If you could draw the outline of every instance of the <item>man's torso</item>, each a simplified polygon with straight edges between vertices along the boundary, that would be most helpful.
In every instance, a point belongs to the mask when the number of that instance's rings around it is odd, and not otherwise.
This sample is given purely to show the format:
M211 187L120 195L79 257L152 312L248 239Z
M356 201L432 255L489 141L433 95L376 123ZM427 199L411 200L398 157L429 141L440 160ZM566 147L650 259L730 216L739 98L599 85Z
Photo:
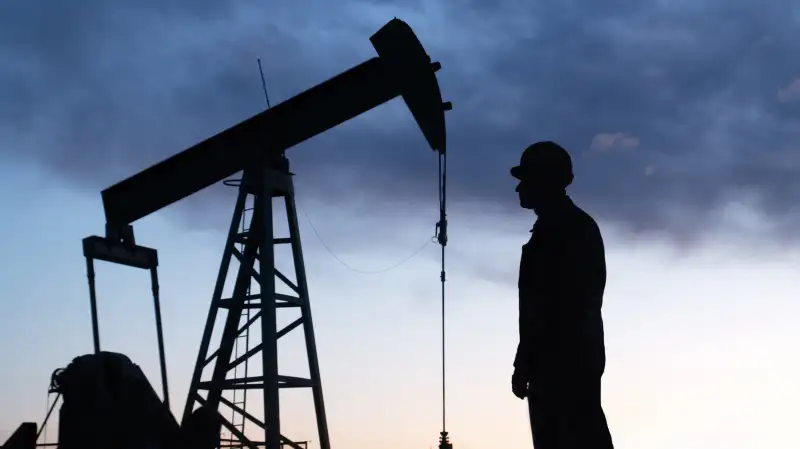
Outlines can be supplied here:
M526 356L533 367L551 366L555 369L560 366L571 371L581 368L602 371L605 361L603 327L601 311L606 278L605 256L602 238L595 221L587 214L567 199L558 211L538 219L534 227L530 241L523 246L520 266L519 287L521 340L530 340L525 344Z

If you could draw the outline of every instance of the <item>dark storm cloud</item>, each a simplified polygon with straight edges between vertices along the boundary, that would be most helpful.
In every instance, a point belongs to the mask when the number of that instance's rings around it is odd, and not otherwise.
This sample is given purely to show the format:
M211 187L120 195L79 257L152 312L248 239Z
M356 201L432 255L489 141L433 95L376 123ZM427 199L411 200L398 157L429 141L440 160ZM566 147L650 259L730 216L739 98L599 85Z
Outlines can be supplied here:
M759 193L764 214L785 222L799 198L800 159L795 143L800 135L800 59L800 28L794 3L724 0L622 2L590 0L538 3L528 1L384 2L294 2L113 1L53 2L13 0L0 3L0 80L3 151L34 158L69 179L97 190L259 111L264 105L255 59L261 56L273 103L287 98L373 55L368 36L395 15L411 23L432 56L444 65L439 77L446 98L455 104L448 118L452 201L514 206L513 185L507 171L527 143L543 139L557 140L573 151L576 167L576 194L595 214L637 230L659 230L687 236L707 223L708 212L742 191ZM401 103L396 101L301 145L289 153L305 194L320 196L360 190L374 197L408 201L435 198L435 159Z

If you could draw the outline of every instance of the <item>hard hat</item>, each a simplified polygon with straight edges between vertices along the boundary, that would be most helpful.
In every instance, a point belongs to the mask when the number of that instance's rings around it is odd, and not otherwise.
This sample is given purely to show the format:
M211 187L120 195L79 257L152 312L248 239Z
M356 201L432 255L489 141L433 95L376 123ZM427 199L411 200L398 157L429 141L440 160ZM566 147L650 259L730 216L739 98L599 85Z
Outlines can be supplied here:
M520 180L525 180L538 179L545 181L563 183L563 188L571 183L573 177L572 162L569 153L562 147L556 143L551 141L541 141L533 144L527 147L523 152L520 160L520 164L511 168L510 172L512 176Z

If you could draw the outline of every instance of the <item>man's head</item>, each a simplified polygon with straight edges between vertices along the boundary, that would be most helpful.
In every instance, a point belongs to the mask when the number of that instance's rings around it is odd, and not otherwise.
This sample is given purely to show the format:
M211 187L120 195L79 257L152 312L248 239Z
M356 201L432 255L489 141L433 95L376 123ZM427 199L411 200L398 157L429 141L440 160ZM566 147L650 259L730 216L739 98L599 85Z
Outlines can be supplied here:
M516 190L519 195L521 207L534 210L535 212L554 200L563 196L566 188L573 180L572 164L571 159L567 151L559 145L553 142L546 141L532 144L524 150L519 165L511 168L511 175L519 180Z

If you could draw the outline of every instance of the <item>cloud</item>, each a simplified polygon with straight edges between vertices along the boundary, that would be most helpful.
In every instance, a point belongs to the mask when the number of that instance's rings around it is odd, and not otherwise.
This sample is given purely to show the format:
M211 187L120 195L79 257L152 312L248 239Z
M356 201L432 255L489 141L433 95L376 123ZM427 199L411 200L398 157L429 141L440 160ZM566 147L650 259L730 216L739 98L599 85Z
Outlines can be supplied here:
M638 147L640 145L640 141L637 137L622 133L602 133L594 136L591 145L591 149L596 151L603 152L615 149L626 149Z
M795 101L800 100L800 78L797 78L790 83L787 87L778 90L777 98L780 102L785 103L791 102Z
M79 4L13 0L0 5L0 55L6 62L0 70L0 145L4 153L37 160L66 181L97 190L246 118L265 107L255 60L261 56L272 102L284 100L374 55L367 37L395 15L411 23L433 58L442 62L439 78L445 98L455 105L448 117L451 207L479 204L496 209L516 208L509 171L524 147L536 140L557 140L574 153L576 174L574 196L601 219L638 231L657 231L685 237L711 225L712 210L727 203L741 189L758 192L760 214L784 224L789 237L797 227L792 206L800 201L799 167L774 163L777 154L794 152L800 133L800 112L795 103L778 101L775 94L800 75L800 30L788 13L789 0L766 3L752 0L642 1L635 5L617 0L540 4L514 0L447 2L345 0L333 6L307 0L279 3L170 0L130 2L87 0ZM436 161L401 102L393 102L289 151L302 193L334 203L354 199L408 204L435 199ZM589 154L596 136L622 129L641 141L635 151L611 151L598 158ZM191 221L194 227L212 224L219 197L213 191L185 203L181 210L211 218ZM755 45L769 35L769 45Z

